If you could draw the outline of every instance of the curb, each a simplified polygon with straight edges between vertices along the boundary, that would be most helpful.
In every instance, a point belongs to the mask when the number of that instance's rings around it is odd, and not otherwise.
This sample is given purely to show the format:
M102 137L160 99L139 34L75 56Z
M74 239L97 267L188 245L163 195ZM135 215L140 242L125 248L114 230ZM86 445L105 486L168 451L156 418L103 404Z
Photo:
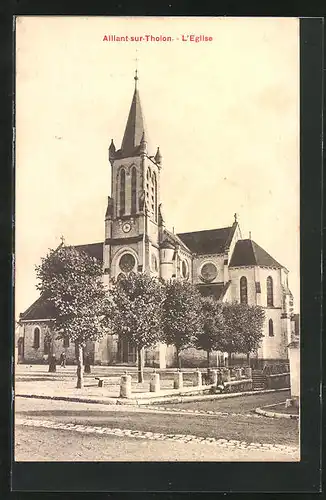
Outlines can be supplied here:
M166 406L154 405L143 405L138 408L143 409L149 410L154 413L164 413L191 416L205 416L212 417L216 416L223 417L234 417L257 418L263 418L262 416L254 412L250 413L240 413L221 411L204 410L184 409L183 408L179 409L174 407L170 408Z
M299 420L299 415L289 414L281 413L277 412L273 412L260 408L256 408L255 411L258 414L266 417L273 418L284 419Z
M273 393L283 391L287 391L291 388L282 388L280 389L271 389L251 391L239 392L235 393L219 394L204 395L186 396L188 395L180 396L159 396L148 399L128 399L124 400L120 399L117 400L117 404L134 405L147 405L154 405L157 403L182 403L191 401L194 402L201 402L199 401L226 399L235 397L252 395Z
M145 399L124 399L118 398L96 399L92 399L85 397L56 396L46 395L22 394L15 394L15 397L20 397L40 399L60 400L65 401L99 404L110 405L128 405L133 406L154 405L157 403L173 403L196 402L211 400L227 399L229 398L252 395L273 393L283 391L288 391L290 388L283 388L279 389L274 389L240 392L236 393L220 394L189 396L159 396Z
M116 405L117 403L116 399L109 399L109 398L105 400L95 399L83 398L63 396L38 395L24 394L15 394L15 398L18 397L37 399L56 400L61 401L65 401L85 403L101 404L108 405Z

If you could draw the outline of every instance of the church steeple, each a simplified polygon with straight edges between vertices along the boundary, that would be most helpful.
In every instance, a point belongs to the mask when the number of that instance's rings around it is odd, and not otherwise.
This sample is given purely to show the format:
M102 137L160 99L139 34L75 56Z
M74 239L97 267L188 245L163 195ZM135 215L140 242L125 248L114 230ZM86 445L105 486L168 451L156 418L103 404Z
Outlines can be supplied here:
M122 157L126 157L135 155L137 149L140 145L145 128L144 121L137 84L139 78L136 70L134 79L135 81L135 87L131 105L125 130L123 138L120 152Z
M121 272L125 272L122 259L125 255L134 262L133 270L148 271L158 274L159 250L159 245L164 228L164 223L161 210L159 210L160 198L160 178L162 157L158 147L155 157L149 155L150 148L138 91L138 74L137 68L134 77L134 87L132 100L122 142L120 149L116 150L113 140L109 146L108 156L111 167L111 190L105 215L105 236L103 254L103 266L108 275L107 284L110 277L116 278Z

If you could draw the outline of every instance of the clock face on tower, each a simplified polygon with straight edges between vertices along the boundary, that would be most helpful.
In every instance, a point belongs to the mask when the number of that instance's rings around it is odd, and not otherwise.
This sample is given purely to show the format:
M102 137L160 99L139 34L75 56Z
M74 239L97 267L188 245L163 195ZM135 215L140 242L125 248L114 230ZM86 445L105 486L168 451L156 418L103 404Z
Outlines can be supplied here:
M123 224L122 228L124 232L124 233L128 233L131 229L131 224L128 222L127 222Z

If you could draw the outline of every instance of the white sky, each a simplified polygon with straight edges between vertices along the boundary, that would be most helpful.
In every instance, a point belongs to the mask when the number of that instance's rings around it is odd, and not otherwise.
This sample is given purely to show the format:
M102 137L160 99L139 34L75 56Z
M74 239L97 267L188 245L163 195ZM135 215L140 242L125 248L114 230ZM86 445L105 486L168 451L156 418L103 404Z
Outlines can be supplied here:
M234 212L238 213L243 237L247 238L250 230L254 240L290 271L289 283L295 298L295 307L299 310L299 20L287 18L135 18L25 17L17 20L16 138L16 317L38 297L34 267L50 248L56 248L63 234L68 245L104 241L104 216L110 188L110 169L107 150L111 139L120 147L133 92L136 47L139 61L139 90L153 155L159 145L163 156L161 183L161 199L167 224L178 232L215 228L232 225ZM137 36L148 34L178 37L191 33L214 37L212 42L195 43L178 40L171 42L103 42L104 35Z

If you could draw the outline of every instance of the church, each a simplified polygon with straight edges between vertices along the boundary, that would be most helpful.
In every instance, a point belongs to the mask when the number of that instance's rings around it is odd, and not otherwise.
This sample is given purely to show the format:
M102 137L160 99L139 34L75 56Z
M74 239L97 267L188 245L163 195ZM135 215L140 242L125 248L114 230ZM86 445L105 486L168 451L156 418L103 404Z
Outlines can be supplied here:
M111 188L104 219L104 237L102 242L75 246L100 261L103 266L103 279L107 284L113 278L118 278L120 274L146 272L166 280L174 278L188 280L197 286L202 295L211 296L222 302L239 302L263 306L266 316L262 341L257 353L251 355L257 366L285 361L293 327L293 297L288 285L288 270L251 239L243 239L236 213L228 227L176 234L166 227L160 196L160 181L163 168L163 158L159 148L155 151L149 151L138 87L138 78L136 70L134 92L121 146L118 150L112 140L107 154L111 169ZM49 352L48 335L50 329L51 305L40 296L20 317L21 327L18 342L18 362L28 363L42 362ZM106 365L115 364L136 365L136 350L121 338L109 335L98 342L91 343L85 348L92 363ZM177 366L174 347L161 344L145 351L145 365L163 368ZM191 348L182 351L182 366L198 366L205 365L207 353ZM75 357L74 346L67 340L54 339L54 349L57 359L64 350L68 362L73 362ZM216 366L230 362L226 354L217 352L212 357L212 363ZM242 357L238 356L233 362L241 362Z

